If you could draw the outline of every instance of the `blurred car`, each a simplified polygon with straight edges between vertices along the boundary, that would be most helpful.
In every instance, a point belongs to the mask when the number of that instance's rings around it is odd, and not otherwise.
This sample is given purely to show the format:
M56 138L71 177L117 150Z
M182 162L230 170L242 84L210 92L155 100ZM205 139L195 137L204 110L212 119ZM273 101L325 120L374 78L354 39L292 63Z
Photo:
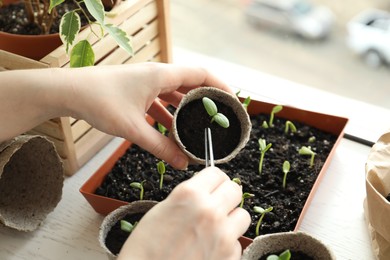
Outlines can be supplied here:
M302 36L303 38L315 40L319 39L323 39L329 36L334 22L334 16L331 10L324 6L318 6L303 0L253 0L247 7L245 11L245 15L249 23L256 25L264 25L269 26Z
M347 46L354 52L362 56L366 64L371 67L376 68L384 64L390 64L390 13L382 10L374 9L369 9L360 13L351 19L347 24Z

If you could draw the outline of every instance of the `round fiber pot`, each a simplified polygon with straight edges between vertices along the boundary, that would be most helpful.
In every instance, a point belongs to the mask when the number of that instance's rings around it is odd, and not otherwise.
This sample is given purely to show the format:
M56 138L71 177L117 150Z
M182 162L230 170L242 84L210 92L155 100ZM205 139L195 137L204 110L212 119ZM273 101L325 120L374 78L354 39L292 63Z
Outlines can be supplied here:
M262 259L260 258L272 254L278 255L282 252L288 249L290 250L292 258L293 260L294 252L300 252L316 260L335 260L335 257L328 247L319 240L303 232L284 232L278 233L258 236L253 241L244 251L241 260L255 260Z
M32 231L38 228L41 223L47 216L57 205L61 198L64 178L63 175L63 166L61 160L56 151L54 144L46 138L41 136L22 135L9 141L0 144L0 189L1 193L0 200L0 222L6 226L15 229L23 231Z
M201 87L188 92L183 98L174 114L173 123L171 132L174 139L183 152L191 159L193 163L205 164L205 128L210 128L212 137L213 149L215 164L226 163L235 157L248 142L251 130L251 122L248 113L236 96L216 88L212 87ZM211 122L211 118L207 112L202 102L202 97L206 97L215 102L219 112L225 115L229 120L230 124L228 128L224 128L215 122Z
M109 259L116 259L123 245L127 239L129 235L127 232L120 230L120 220L126 219L134 225L134 221L139 221L142 217L145 214L154 206L158 203L157 201L145 200L141 200L132 202L127 205L122 206L117 209L113 211L105 217L100 227L99 235L98 239L101 246L106 253ZM116 239L111 240L111 236Z

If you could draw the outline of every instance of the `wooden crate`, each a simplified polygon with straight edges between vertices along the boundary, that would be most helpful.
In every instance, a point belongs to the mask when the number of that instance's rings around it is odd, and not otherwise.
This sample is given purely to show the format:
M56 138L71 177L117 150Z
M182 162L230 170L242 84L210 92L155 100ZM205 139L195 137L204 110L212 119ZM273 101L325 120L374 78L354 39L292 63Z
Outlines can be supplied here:
M149 61L170 63L172 58L171 51L169 13L169 0L127 0L122 2L107 15L106 22L118 26L132 37L134 56L130 55L116 44L112 37L106 35L102 38L97 37L88 29L80 33L80 39L88 39L93 47L97 66L102 65L125 64ZM87 122L68 117L63 117L50 120L32 129L29 133L44 135L54 142L64 164L66 175L72 175L104 146L110 141L113 137L91 127ZM35 68L62 67L69 67L69 59L65 52L64 46L61 46L40 60L36 61L0 50L0 70L28 69ZM96 27L95 32L100 30Z

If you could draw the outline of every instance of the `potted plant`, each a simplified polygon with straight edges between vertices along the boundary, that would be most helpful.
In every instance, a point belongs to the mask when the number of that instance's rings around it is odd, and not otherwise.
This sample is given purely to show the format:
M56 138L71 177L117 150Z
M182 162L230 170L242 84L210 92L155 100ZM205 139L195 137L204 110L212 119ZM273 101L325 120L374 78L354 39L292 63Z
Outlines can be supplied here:
M309 234L302 232L283 232L281 233L269 234L256 237L253 241L243 252L241 260L269 260L273 259L288 260L287 255L291 255L291 259L299 259L332 260L336 259L331 250L322 242Z
M247 112L238 98L224 91L211 87L205 87L192 90L185 95L175 112L173 118L172 133L173 137L181 149L196 163L205 164L205 151L204 136L206 128L210 128L211 131L215 163L218 164L227 162L236 156L246 144L249 139L251 128L251 123Z
M6 50L20 55L34 59L39 60L64 43L65 50L70 56L70 63L71 67L89 66L94 64L95 60L95 55L91 45L87 37L83 39L78 39L78 35L82 27L88 27L91 33L99 37L103 36L105 32L109 33L117 43L129 53L133 53L130 39L124 31L117 27L105 22L106 15L104 6L102 0L66 1L63 0L53 1L44 0L36 2L29 0L21 2L17 0L6 0L0 1L0 5L3 19L0 23L3 27L0 33L2 40L0 44L0 49ZM13 26L7 25L10 22ZM9 17L16 17L12 19Z
M136 228L136 224L140 221L144 214L146 214L151 208L157 204L157 201L142 200L138 200L131 203L127 205L122 206L115 210L105 217L101 225L99 232L99 243L106 253L109 259L115 259L119 253L123 245L131 233L132 229Z
M245 199L243 206L252 215L253 222L245 235L239 239L244 249L256 237L255 230L261 215L255 212L254 205L265 209L274 208L264 216L258 229L260 235L271 233L297 230L309 205L319 183L330 162L336 148L343 135L344 128L348 120L340 117L313 112L286 106L274 116L273 127L263 127L263 121L269 122L270 113L276 105L256 100L252 100L247 109L250 116L252 128L249 140L246 145L234 158L218 166L233 179L239 178L244 192L252 195ZM167 165L165 175L168 180L163 182L165 190L161 191L157 188L160 176L155 166L159 160L136 146L125 141L115 154L81 187L80 191L99 214L106 214L116 207L138 199L137 195L130 191L125 190L129 183L135 181L140 182L146 178L144 199L149 199L156 196L158 201L164 198L174 186L189 178L196 172L202 169L203 165L190 165L186 171L178 171ZM261 174L259 170L261 154L259 138L266 140L266 146L272 142L272 147L267 150L263 159ZM310 147L316 153L312 167L310 167L311 156L298 154L302 146ZM285 131L285 125L287 121L293 122L297 132ZM288 177L285 178L285 170L283 166L285 161L289 161ZM118 183L127 183L124 187Z

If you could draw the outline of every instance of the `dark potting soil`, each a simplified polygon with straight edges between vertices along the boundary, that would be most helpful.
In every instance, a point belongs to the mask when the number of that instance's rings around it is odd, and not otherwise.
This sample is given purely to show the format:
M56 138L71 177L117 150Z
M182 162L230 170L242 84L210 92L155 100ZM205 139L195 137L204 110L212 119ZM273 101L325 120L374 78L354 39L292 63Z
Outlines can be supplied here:
M228 128L224 128L215 122L211 122L211 118L205 109L201 99L190 102L181 109L177 117L177 124L178 134L182 143L186 148L186 149L199 158L205 159L204 134L204 128L211 128L214 153L214 159L222 159L231 153L239 143L241 135L241 130L239 121L236 115L233 111L232 108L218 101L214 101L217 106L219 112L225 115L229 119L230 125Z
M300 251L296 251L290 250L291 254L291 256L290 260L314 260L313 258L304 253ZM276 254L274 255L279 255L284 251L280 251L280 252L273 253L260 257L259 260L267 260L267 258L269 255Z
M129 236L131 234L127 232L122 230L120 225L120 221L114 224L114 225L107 234L106 237L105 243L107 248L115 255L119 254L120 251L123 245ZM143 217L144 213L140 213L136 214L126 215L123 219L134 225Z
M232 178L240 178L243 187L243 191L256 195L245 201L244 208L252 215L252 223L244 236L251 238L255 237L255 227L260 216L252 210L254 206L259 206L265 209L272 206L273 210L265 215L259 233L264 234L291 231L295 228L302 209L317 177L336 140L336 136L297 122L293 121L298 131L293 134L284 134L285 119L275 117L273 128L265 129L261 127L263 121L269 119L269 115L261 115L251 117L252 127L250 139L245 147L234 159L227 163L217 165ZM189 178L196 172L203 169L202 165L189 166L187 171L177 171L168 165L164 180L163 190L159 189L159 175L156 166L159 160L149 153L134 145L119 159L100 187L96 190L96 194L129 202L139 200L139 190L131 189L129 183L146 181L144 186L145 190L144 199L162 201L176 185ZM258 171L260 154L258 141L259 137L265 139L268 143L272 143L271 149L266 152L263 164L262 175ZM316 154L313 167L309 167L310 156L299 155L298 151L302 146L310 146ZM285 159L290 162L291 168L288 174L286 188L282 187L283 172L282 166ZM309 142L310 137L315 137L315 142ZM203 143L203 136L199 143Z
M387 201L389 201L390 203L390 192L386 197Z
M24 6L23 2L4 6L0 8L0 31L14 34L29 35L39 35L43 33L41 29L38 25L29 22ZM55 8L58 14L54 20L49 34L58 33L59 31L59 26L61 17L67 12L71 10L78 8L76 4L72 1L66 1ZM82 27L88 23L86 17L80 14L79 13Z

